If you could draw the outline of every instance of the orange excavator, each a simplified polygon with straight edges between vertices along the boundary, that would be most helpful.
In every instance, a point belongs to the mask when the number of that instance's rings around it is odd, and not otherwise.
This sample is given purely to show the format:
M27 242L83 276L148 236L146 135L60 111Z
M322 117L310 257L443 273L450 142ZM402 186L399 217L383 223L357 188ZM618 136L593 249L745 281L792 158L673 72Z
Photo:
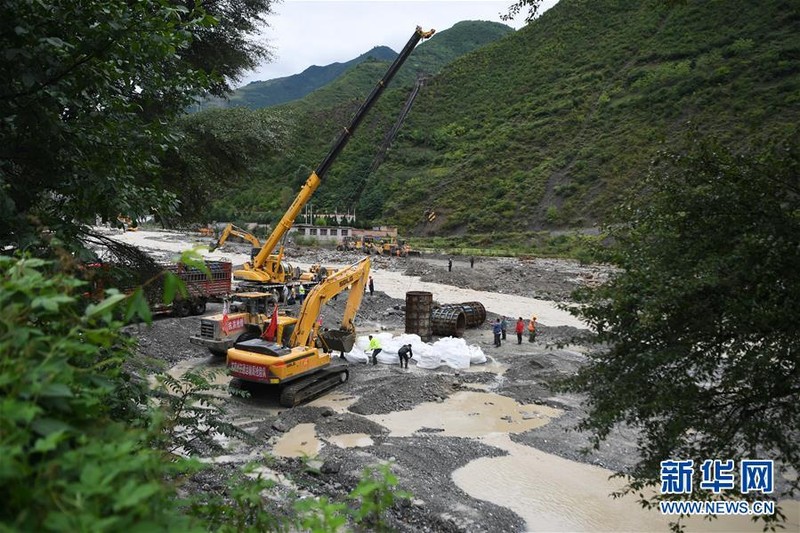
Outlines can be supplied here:
M343 353L351 350L355 342L355 330L354 319L361 304L370 272L370 258L366 258L329 276L311 289L304 301L297 318L275 314L275 327L270 340L259 330L254 331L255 335L245 332L227 352L227 367L232 376L247 382L261 383L281 387L280 404L286 407L292 407L321 394L347 381L350 373L345 365L332 365L330 352L337 351ZM340 327L336 329L322 329L320 312L327 301L345 291L349 292Z

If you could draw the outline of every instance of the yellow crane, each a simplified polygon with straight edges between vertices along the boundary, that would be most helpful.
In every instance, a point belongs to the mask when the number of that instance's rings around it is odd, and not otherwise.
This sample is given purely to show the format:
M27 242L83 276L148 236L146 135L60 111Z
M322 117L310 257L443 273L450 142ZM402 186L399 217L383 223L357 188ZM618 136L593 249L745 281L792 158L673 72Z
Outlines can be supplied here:
M320 165L310 175L294 200L252 261L245 263L241 269L234 271L233 278L240 281L240 287L255 290L263 289L271 284L284 284L292 278L292 269L282 263L284 250L283 241L298 215L319 186L328 170L375 102L419 42L432 36L435 30L424 31L418 26L411 38L355 114L348 126L343 129L338 138Z
M281 386L280 402L282 406L291 407L325 392L347 381L350 373L345 365L331 365L331 351L347 352L351 350L355 342L355 329L354 320L362 301L370 271L370 259L366 257L360 261L329 276L311 289L304 301L297 318L282 316L276 322L275 337L283 342L268 341L260 336L244 335L227 352L227 366L231 375L244 381ZM349 293L339 329L326 330L321 327L320 313L324 304L333 297L349 289Z

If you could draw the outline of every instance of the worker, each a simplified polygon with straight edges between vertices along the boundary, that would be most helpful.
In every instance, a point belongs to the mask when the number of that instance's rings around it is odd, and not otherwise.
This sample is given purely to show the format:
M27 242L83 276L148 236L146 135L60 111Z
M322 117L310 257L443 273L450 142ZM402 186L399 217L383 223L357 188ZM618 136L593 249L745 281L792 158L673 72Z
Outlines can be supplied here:
M501 322L501 330L502 340L506 340L507 332L507 318L503 315Z
M502 328L500 319L498 318L492 326L492 330L494 335L494 347L501 347L501 338Z
M536 333L536 325L535 323L537 318L536 315L532 315L532 316L528 324L529 340L531 343L535 341Z
M522 344L522 340L525 324L524 326L524 321L522 317L519 317L517 323L516 321L515 331L517 335L518 343L518 344Z
M378 338L371 335L369 335L369 349L372 350L372 364L375 365L377 364L377 356L382 350L380 342Z
M413 357L412 344L407 344L403 346L398 350L398 355L400 360L400 364L401 368L408 368L408 362L411 357Z
M282 289L282 293L283 301L284 303L288 303L289 299L289 289L287 285L284 285Z
M302 304L305 297L306 292L305 288L301 283L298 288L298 301L301 305Z
M374 282L372 276L370 276L369 279L368 287L370 295L371 297L374 293Z
M448 271L452 271L452 267L453 263L452 258L449 258L448 261Z

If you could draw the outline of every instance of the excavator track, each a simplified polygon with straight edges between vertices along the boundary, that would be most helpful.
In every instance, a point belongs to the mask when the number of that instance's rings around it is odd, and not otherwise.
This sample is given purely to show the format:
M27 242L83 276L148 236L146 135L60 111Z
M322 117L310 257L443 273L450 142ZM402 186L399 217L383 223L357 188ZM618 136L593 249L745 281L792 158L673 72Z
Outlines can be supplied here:
M349 373L348 369L342 366L333 366L325 369L312 375L290 383L282 387L279 402L283 407L293 407L322 394L327 391L346 382L349 377Z

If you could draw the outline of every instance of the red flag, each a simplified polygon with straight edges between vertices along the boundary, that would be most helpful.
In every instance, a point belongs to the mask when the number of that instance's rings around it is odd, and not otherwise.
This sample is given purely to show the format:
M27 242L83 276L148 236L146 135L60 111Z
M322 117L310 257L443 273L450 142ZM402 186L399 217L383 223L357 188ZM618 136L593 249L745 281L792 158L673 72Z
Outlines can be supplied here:
M277 321L278 313L278 308L277 304L275 304L273 313L268 326L265 330L261 337L265 340L272 342L276 340L277 333L278 319Z
M228 335L228 330L229 322L228 315L230 307L230 304L228 300L225 300L223 304L223 315L221 327L223 334Z

